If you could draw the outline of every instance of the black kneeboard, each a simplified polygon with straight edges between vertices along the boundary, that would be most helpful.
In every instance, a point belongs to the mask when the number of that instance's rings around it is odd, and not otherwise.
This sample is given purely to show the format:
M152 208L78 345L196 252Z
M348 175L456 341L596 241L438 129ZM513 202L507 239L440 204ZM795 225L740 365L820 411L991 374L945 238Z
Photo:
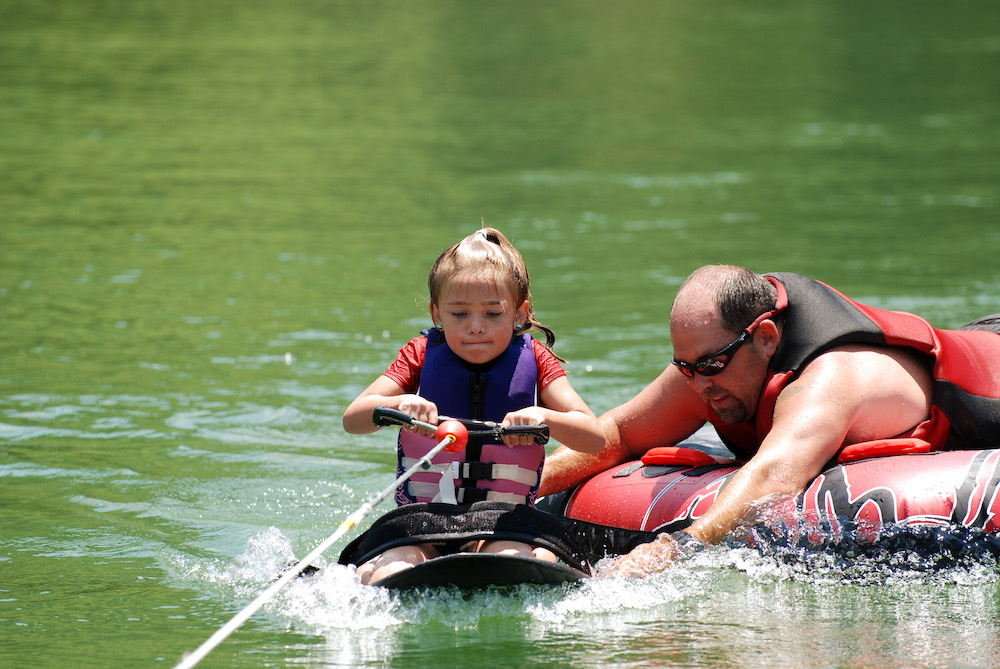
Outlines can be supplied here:
M458 553L435 558L398 572L371 584L392 589L403 589L421 587L455 586L464 589L474 589L492 586L508 586L524 584L553 585L578 582L591 576L566 565L527 557L486 553Z

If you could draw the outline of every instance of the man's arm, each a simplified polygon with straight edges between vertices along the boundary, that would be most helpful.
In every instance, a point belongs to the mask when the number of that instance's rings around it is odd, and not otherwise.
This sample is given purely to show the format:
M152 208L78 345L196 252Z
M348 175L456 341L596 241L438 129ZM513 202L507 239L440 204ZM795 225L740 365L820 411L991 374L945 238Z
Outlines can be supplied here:
M899 351L876 351L846 347L823 354L809 364L797 380L782 391L775 406L773 426L756 455L736 473L707 512L685 531L705 543L716 543L736 529L758 502L769 497L799 494L844 444L896 436L909 430L927 417L932 393L930 374L918 361ZM612 573L623 575L643 575L651 572L649 566L663 564L662 552L678 552L672 542L659 541L642 545L618 561Z
M579 453L562 445L546 459L539 491L540 496L556 493L570 488L598 473L623 462L641 457L649 448L675 444L693 433L707 421L706 407L678 370L671 366L632 399L602 415L600 419L606 442L604 449L597 453Z

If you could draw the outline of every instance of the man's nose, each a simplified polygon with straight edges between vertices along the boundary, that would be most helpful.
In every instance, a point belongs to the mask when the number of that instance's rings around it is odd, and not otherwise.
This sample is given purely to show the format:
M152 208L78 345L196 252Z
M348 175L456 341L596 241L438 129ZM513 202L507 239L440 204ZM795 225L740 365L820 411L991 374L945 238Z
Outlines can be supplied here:
M714 385L712 377L705 376L699 373L695 372L693 377L690 378L689 383L694 390L700 394L700 393Z

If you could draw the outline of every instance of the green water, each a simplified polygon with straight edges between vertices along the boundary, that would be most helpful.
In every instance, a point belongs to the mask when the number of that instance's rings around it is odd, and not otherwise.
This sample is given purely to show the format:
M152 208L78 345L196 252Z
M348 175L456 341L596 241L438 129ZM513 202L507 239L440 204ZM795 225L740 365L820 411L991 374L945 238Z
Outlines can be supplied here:
M342 2L3 1L0 14L0 665L12 667L171 666L242 608L292 554L305 555L395 472L391 435L348 436L339 427L342 410L391 360L397 348L427 323L425 277L434 256L485 221L509 234L529 262L537 312L555 330L575 388L601 413L636 393L670 358L665 315L679 281L700 264L722 262L810 274L876 306L916 311L945 327L1000 310L1000 6L994 2ZM1000 572L990 565L935 574L885 573L859 584L829 570L775 564L755 553L723 550L641 584L602 581L571 591L401 598L358 586L332 568L313 584L298 583L208 657L205 667L461 666L1000 667Z

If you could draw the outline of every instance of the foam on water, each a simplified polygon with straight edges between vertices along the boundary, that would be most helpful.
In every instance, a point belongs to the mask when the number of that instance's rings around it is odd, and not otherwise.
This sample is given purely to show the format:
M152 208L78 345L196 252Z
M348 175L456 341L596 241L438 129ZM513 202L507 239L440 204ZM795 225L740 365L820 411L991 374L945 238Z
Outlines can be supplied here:
M318 634L332 634L431 621L457 628L476 626L485 618L502 617L527 619L545 625L571 623L575 618L600 619L629 618L630 610L645 617L650 609L675 603L688 596L701 594L705 573L701 565L685 566L645 579L595 578L574 586L524 586L467 591L447 587L394 591L361 584L353 568L321 561L313 565L322 569L290 583L266 608L294 625ZM189 586L206 586L219 595L237 598L253 598L296 560L289 538L273 526L250 538L243 553L231 560L214 558L202 559L176 554L168 559L174 576Z
M305 635L316 639L302 649L313 662L320 656L325 666L379 666L388 657L416 657L425 643L486 644L494 633L499 638L522 637L537 649L552 643L563 649L569 643L582 658L592 658L591 642L599 639L600 657L649 659L671 649L670 635L700 635L701 619L724 619L728 610L743 611L749 618L739 623L751 631L783 619L799 625L836 616L846 606L862 617L894 605L910 612L931 593L948 592L949 606L963 611L968 599L1000 585L1000 574L994 557L980 554L976 560L921 563L902 549L850 554L795 545L797 541L765 536L757 527L757 542L713 546L680 561L667 571L641 579L599 576L576 585L534 586L466 591L455 588L420 588L401 592L361 584L352 568L333 563L337 548L313 564L321 570L292 581L255 615L255 627ZM194 557L175 553L168 558L167 572L184 588L206 591L210 599L244 606L296 560L291 540L275 526L252 535L241 554L231 559ZM980 617L972 621L970 634L985 634L991 627L991 610L986 601ZM863 585L876 602L868 605L851 600L843 586ZM916 617L930 622L932 611ZM608 563L598 562L599 573Z

